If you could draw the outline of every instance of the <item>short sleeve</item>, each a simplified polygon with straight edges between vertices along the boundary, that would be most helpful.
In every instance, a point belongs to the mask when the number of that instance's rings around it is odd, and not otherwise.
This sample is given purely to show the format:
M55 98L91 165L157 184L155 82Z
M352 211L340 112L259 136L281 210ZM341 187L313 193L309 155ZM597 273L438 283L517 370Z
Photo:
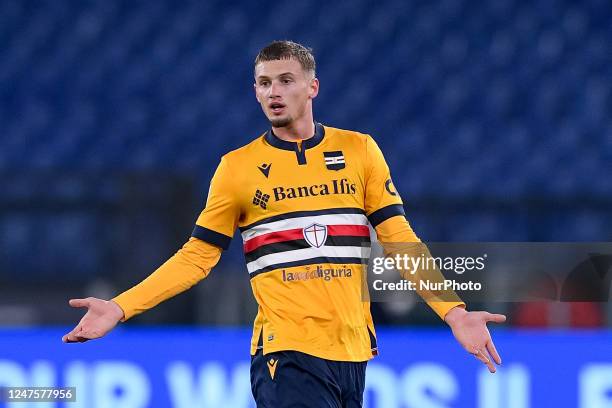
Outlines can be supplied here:
M380 149L374 140L368 135L366 138L366 162L365 181L366 185L365 198L365 207L366 213L370 222L374 227L386 220L397 215L405 215L402 200L395 188L392 181L389 168Z
M240 214L240 208L235 186L236 181L231 172L225 157L223 157L211 181L205 208L201 213L197 220L192 236L219 247L223 249L227 249L235 231Z

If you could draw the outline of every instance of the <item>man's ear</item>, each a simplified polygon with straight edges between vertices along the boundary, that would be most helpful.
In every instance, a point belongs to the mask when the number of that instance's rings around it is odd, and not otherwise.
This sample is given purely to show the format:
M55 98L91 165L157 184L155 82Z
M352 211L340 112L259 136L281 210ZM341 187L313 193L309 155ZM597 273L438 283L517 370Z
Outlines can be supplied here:
M257 86L255 82L253 85L254 93L255 91L255 96L257 101L260 102L259 99L257 92Z
M319 82L318 78L314 77L310 82L309 87L309 97L310 99L314 99L318 94L319 90Z

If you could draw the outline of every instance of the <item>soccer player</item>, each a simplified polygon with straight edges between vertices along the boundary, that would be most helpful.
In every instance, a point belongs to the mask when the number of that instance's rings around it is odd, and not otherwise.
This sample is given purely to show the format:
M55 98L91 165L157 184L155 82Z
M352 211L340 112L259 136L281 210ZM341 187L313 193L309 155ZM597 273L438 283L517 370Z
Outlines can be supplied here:
M258 407L358 407L362 405L366 364L377 352L376 336L368 302L362 300L363 260L368 258L369 225L374 227L380 243L420 242L405 218L401 199L391 184L390 171L378 146L370 135L326 126L314 121L312 104L319 91L319 81L315 75L315 61L310 49L291 41L275 41L262 49L255 59L255 95L271 125L267 132L245 146L223 156L211 182L206 204L187 243L173 256L142 282L111 300L92 298L69 300L70 306L87 308L87 312L75 328L63 337L64 342L81 342L105 336L118 322L127 320L186 290L207 276L229 244L236 228L240 228L252 291L258 303L251 344L251 387ZM506 316L466 310L463 301L439 301L425 299L435 312L448 324L459 343L492 371L501 361L486 326L487 322L503 322Z

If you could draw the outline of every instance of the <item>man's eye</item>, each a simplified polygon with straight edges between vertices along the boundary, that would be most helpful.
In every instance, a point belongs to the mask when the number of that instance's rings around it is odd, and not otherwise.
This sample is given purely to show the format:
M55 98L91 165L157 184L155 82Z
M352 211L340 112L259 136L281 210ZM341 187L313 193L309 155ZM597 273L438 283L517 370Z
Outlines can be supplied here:
M291 80L289 79L284 79L282 82L285 84L287 84L291 82Z
M262 81L261 83L260 81L260 86L268 86L269 84L269 82L267 81Z

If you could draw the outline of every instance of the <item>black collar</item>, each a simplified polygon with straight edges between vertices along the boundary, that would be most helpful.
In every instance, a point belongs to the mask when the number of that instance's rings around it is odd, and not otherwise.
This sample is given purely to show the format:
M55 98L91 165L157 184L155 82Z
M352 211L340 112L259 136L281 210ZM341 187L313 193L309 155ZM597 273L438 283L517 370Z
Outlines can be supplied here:
M271 145L277 148L285 150L294 151L298 151L298 145L296 142L292 142L280 139L273 133L272 128L266 132L265 137L266 141ZM324 136L324 127L319 123L315 123L315 132L313 136L307 139L303 140L302 145L302 150L311 148L317 146L322 140Z

